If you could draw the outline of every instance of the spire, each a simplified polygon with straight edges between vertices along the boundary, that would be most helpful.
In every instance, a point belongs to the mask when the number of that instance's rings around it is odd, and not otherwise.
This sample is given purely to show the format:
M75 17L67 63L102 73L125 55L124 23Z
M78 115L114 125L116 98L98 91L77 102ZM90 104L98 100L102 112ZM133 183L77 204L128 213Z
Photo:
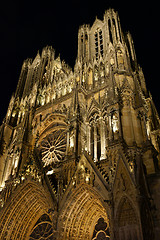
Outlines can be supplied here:
M40 54L38 49L36 58L39 59L40 59Z
M34 59L32 64L35 65L40 62L41 58L39 53L39 49L37 53L37 54L35 58L36 59Z

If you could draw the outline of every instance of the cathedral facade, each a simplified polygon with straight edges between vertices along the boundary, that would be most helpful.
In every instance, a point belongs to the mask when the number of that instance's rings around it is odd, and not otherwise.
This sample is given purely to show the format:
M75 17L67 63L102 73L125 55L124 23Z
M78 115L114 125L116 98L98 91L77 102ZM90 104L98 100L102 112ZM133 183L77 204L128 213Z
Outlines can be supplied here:
M0 239L15 240L55 239L60 240L144 240L159 239L160 229L160 120L151 95L147 89L142 69L138 64L131 34L122 32L118 13L110 9L105 12L103 20L96 19L92 26L84 25L79 28L78 35L78 54L73 71L59 56L55 58L55 52L53 48L48 46L43 49L41 54L38 52L34 60L30 59L25 60L22 66L17 88L10 101L6 116L0 128Z

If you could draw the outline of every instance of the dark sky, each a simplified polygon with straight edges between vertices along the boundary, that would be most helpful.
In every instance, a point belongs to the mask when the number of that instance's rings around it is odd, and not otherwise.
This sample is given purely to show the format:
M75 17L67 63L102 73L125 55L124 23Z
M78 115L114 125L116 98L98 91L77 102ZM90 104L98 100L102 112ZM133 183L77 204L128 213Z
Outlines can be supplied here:
M159 48L160 38L159 1L156 6L153 1L115 1L87 0L61 1L54 0L50 1L46 0L40 1L31 0L25 1L25 0L17 2L13 1L10 2L6 0L4 7L1 6L0 23L0 33L1 38L0 51L1 55L0 60L0 79L1 83L0 92L0 123L6 114L11 94L15 91L17 84L23 61L27 58L34 58L39 50L48 45L52 45L56 52L57 56L60 52L61 59L63 59L73 68L77 54L77 35L79 26L85 23L92 25L96 16L103 20L103 14L109 7L113 8L119 12L122 29L131 32L134 42L138 63L142 66L146 80L147 86L151 92L157 108L160 113L159 98L159 72L160 52Z

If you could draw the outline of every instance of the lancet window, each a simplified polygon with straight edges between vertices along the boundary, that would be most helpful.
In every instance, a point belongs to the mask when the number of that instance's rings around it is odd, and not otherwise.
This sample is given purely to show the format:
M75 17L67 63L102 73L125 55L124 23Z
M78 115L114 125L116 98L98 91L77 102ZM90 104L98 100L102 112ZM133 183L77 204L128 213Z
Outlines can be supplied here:
M87 33L83 35L82 33L81 38L81 53L83 57L87 57L88 53L88 37Z
M94 162L97 162L98 160L102 160L106 158L106 153L105 155L106 149L106 127L104 119L100 118L98 118L97 121L94 120L87 124L86 133L86 149L92 156L94 160Z
M113 24L114 34L117 41L118 39L116 27L115 19L113 18L112 20Z
M96 30L94 37L95 35L95 52L96 58L97 60L99 55L101 55L103 58L103 34L101 29L97 29L97 32Z
M111 28L111 22L109 18L108 23L108 25L109 35L111 43L113 43L113 40Z

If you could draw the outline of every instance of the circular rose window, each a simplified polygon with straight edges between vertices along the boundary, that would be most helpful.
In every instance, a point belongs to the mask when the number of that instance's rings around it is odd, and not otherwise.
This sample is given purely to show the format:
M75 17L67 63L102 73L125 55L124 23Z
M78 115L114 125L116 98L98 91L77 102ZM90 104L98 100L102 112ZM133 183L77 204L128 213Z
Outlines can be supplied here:
M66 148L66 131L62 129L58 130L56 130L50 134L45 137L41 142L40 146L42 155L42 160L44 164L44 168L45 167L49 165L55 164L63 160L65 154Z

